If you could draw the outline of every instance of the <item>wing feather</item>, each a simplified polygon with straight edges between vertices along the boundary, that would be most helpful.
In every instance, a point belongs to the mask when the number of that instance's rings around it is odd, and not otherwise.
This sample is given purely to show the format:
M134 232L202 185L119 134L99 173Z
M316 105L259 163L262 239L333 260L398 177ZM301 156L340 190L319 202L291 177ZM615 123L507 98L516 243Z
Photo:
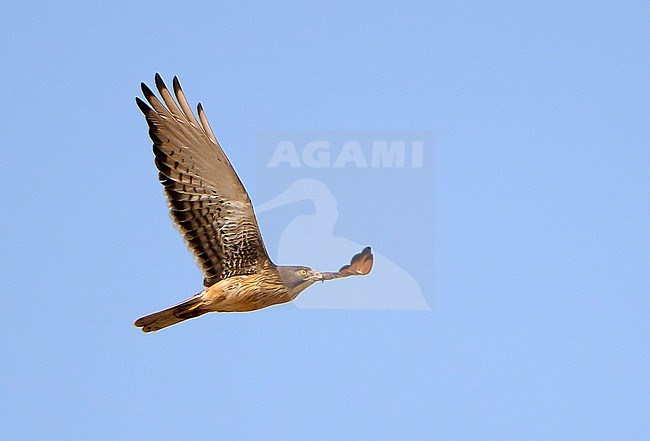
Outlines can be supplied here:
M182 89L179 81L176 75L173 79L173 86L175 94L181 109L190 123L195 125L197 128L201 126L196 119L190 107Z
M197 107L197 111L199 115L200 120L203 127L210 140L216 144L218 144L218 143L210 125L205 114L203 107L201 103L198 103Z
M142 89L146 102L136 97L137 105L144 114L148 124L160 181L164 188L170 209L170 214L203 273L205 286L209 286L222 279L236 275L255 273L270 263L257 223L249 196L211 129L201 105L198 106L199 122L191 111L178 79L174 77L173 86L175 98L170 93L160 75L156 74L155 83L162 101L143 82Z
M165 104L174 117L178 119L183 120L184 116L166 86L160 75L156 72L155 79L155 84L161 95Z

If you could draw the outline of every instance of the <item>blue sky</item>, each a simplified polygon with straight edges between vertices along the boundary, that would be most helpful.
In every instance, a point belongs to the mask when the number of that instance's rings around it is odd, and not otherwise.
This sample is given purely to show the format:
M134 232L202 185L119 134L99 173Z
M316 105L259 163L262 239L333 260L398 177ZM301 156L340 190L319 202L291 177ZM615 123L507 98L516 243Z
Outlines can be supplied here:
M0 215L2 270L0 425L3 439L559 439L649 439L648 287L650 283L650 140L648 135L650 12L647 2L621 2L451 2L392 4L305 3L107 2L101 4L5 2L0 8L2 102L3 206ZM192 103L202 100L213 127L256 204L264 202L284 187L268 189L269 175L261 164L272 147L260 141L260 133L313 131L335 137L343 132L432 132L435 141L421 170L345 171L329 168L304 174L325 182L337 199L340 225L334 233L377 248L416 278L431 310L303 309L288 305L251 314L211 315L147 336L131 326L136 317L179 301L200 289L200 274L169 219L155 171L146 126L134 102L141 80L152 84L155 71L169 80L178 74ZM289 220L311 208L304 201L263 216L261 229L272 250ZM371 278L313 287L314 296L354 284L361 293ZM344 191L359 180L374 184L363 187L365 198Z

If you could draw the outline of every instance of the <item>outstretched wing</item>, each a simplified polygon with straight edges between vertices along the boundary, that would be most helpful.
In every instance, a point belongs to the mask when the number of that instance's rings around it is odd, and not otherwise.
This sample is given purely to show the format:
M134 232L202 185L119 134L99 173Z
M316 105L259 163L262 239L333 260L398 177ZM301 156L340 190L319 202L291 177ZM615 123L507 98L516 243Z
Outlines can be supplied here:
M148 103L136 97L137 105L144 114L148 124L160 180L164 188L170 208L171 217L183 236L188 247L195 257L204 275L204 285L209 286L220 280L234 275L251 274L270 261L262 240L249 196L214 135L205 116L202 106L198 105L199 123L190 108L177 78L173 79L174 99L160 76L156 74L155 79L156 85L164 104L156 96L143 82L141 88Z

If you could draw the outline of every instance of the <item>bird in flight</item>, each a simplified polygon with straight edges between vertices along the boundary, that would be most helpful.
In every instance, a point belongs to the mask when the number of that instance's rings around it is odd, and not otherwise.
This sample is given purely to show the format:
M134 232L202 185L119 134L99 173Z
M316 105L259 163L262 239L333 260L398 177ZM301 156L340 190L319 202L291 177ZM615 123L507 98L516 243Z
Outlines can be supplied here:
M270 260L262 239L249 196L210 127L201 104L197 106L198 120L192 111L177 78L173 79L174 98L160 76L156 73L155 82L162 101L142 82L142 91L147 102L137 97L136 101L148 124L160 181L164 188L173 222L179 230L202 271L205 289L179 304L140 318L133 323L145 332L152 332L210 312L247 312L294 300L301 292L317 281L325 281L356 275L366 275L372 270L373 258L370 247L357 254L337 272L319 272L305 266L277 266Z

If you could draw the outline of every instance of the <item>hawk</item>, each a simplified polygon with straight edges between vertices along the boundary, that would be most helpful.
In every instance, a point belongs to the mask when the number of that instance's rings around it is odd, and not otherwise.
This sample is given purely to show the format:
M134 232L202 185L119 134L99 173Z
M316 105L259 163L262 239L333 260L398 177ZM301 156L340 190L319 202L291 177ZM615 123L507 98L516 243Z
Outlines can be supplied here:
M134 324L145 332L152 332L210 312L248 312L292 301L304 290L317 281L324 281L355 275L366 275L372 270L373 258L370 247L366 248L337 272L319 272L305 266L277 266L270 259L263 242L249 196L210 127L201 104L197 106L198 120L192 111L177 78L173 79L173 97L160 76L156 74L155 83L162 101L142 82L142 91L147 102L137 97L136 101L148 124L160 181L164 188L172 219L195 258L203 274L204 289L188 299L174 306L139 318Z

